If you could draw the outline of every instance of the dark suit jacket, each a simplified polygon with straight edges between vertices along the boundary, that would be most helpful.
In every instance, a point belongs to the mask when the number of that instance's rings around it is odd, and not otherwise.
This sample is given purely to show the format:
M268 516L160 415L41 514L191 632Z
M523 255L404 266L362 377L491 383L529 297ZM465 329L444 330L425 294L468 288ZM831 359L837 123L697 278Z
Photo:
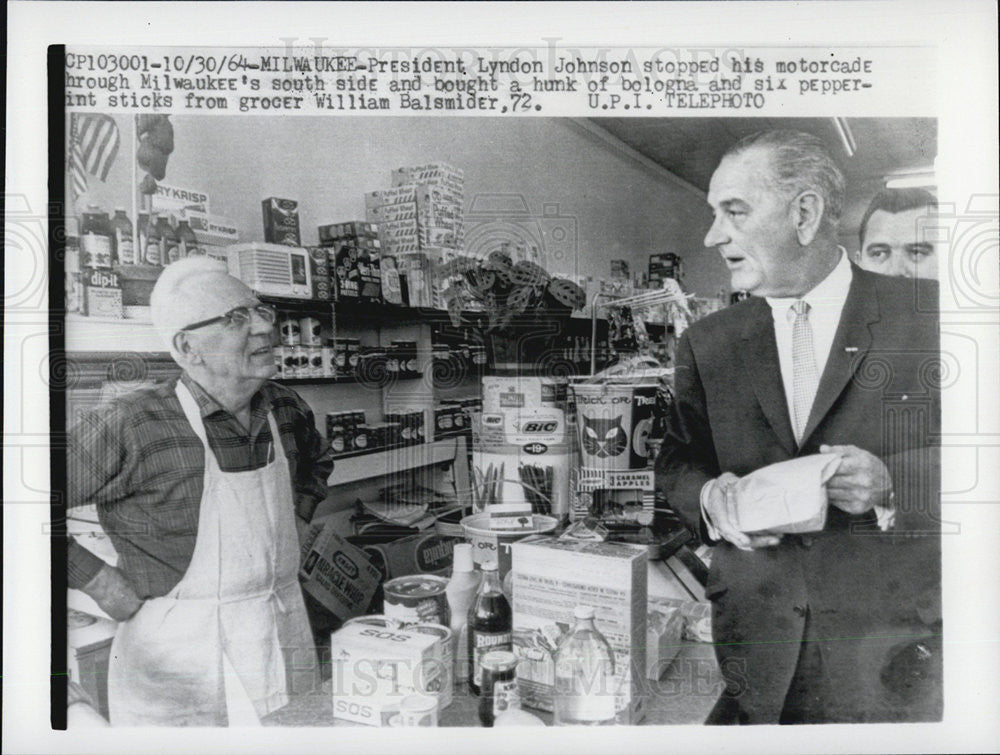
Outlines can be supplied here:
M657 470L657 483L672 507L705 535L698 502L703 483L727 471L741 476L772 463L818 452L821 444L854 444L884 459L893 478L897 516L893 533L879 533L873 512L854 518L831 506L825 530L812 538L786 536L778 546L746 553L723 541L714 548L707 592L714 603L713 628L720 664L744 721L776 722L796 667L808 609L811 637L824 636L824 681L832 697L853 696L855 707L842 710L844 720L891 719L897 714L866 712L880 707L888 692L880 688L875 664L883 665L895 642L876 638L927 630L926 624L940 619L940 486L936 444L939 432L937 283L877 276L854 267L852 283L801 446L795 442L782 383L770 307L763 298L751 298L693 324L679 342L675 375L675 400ZM850 670L851 665L865 666L866 674Z

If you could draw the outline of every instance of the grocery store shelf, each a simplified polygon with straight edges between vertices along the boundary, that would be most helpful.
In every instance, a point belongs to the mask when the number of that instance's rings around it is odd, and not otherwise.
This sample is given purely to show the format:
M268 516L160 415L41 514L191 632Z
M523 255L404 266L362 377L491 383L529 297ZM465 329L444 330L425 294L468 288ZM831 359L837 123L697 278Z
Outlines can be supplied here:
M328 479L328 486L340 485L454 460L459 450L459 444L463 453L465 449L465 438L447 438L420 445L404 446L384 451L343 458L335 459L333 471Z

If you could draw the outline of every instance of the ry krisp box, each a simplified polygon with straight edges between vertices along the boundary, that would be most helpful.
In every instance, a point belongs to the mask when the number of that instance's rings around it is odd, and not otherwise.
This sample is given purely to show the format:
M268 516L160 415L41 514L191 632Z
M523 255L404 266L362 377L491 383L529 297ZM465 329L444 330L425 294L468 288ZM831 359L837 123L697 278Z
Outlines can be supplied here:
M333 718L374 726L388 726L391 718L398 713L401 700L406 696L417 693L440 697L446 674L445 648L436 635L408 629L392 629L359 623L345 626L331 636Z
M533 536L512 545L513 600L513 650L520 660L517 670L521 698L526 706L551 711L553 706L554 658L558 645L574 626L573 611L578 604L595 607L595 623L614 651L615 677L618 687L616 704L618 724L637 724L646 714L641 682L646 675L647 571L647 553L644 547L616 543L563 541L544 536Z

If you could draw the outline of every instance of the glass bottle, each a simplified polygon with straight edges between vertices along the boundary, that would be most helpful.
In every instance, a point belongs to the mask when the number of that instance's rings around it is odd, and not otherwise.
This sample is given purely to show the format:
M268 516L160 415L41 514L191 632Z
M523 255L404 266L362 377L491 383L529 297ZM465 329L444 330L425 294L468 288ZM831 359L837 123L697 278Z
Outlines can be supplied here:
M161 253L162 257L162 261L165 266L170 264L180 259L180 243L172 224L166 215L159 217L159 230L162 241Z
M135 254L132 223L128 217L125 208L115 208L115 213L111 223L114 233L117 258L118 264L125 265L135 264L137 260Z
M162 266L164 263L162 252L162 238L160 232L160 225L158 217L155 212L148 216L147 222L144 227L145 231L145 235L142 246L145 257L144 262L149 265Z
M180 257L185 257L203 254L198 245L197 239L186 218L181 218L178 225L177 231L177 235L180 245Z
M594 624L594 608L580 605L574 609L575 624L572 631L559 646L555 658L554 725L614 725L616 710L616 683L614 671L614 655L610 645Z
M493 561L482 564L483 577L468 615L468 656L472 661L472 672L468 684L474 694L479 694L482 675L481 661L484 654L492 650L512 650L512 613L510 605L502 590L497 563Z

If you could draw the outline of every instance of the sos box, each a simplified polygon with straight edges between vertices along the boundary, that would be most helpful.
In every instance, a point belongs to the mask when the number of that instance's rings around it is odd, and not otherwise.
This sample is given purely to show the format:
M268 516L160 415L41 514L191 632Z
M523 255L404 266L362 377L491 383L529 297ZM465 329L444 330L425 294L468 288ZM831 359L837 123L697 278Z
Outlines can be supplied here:
M608 641L614 654L616 693L616 724L636 724L645 717L643 682L647 673L647 616L648 556L646 547L619 543L573 541L544 536L532 536L512 544L513 602L513 651L518 658L517 675L522 702L525 706L547 711L552 711L555 676L554 652L574 626L573 609L579 604L595 608L595 625Z
M333 719L380 727L390 725L390 720L398 714L401 700L410 694L424 694L439 698L447 679L445 649L438 636L414 630L400 629L358 623L345 626L331 636Z

